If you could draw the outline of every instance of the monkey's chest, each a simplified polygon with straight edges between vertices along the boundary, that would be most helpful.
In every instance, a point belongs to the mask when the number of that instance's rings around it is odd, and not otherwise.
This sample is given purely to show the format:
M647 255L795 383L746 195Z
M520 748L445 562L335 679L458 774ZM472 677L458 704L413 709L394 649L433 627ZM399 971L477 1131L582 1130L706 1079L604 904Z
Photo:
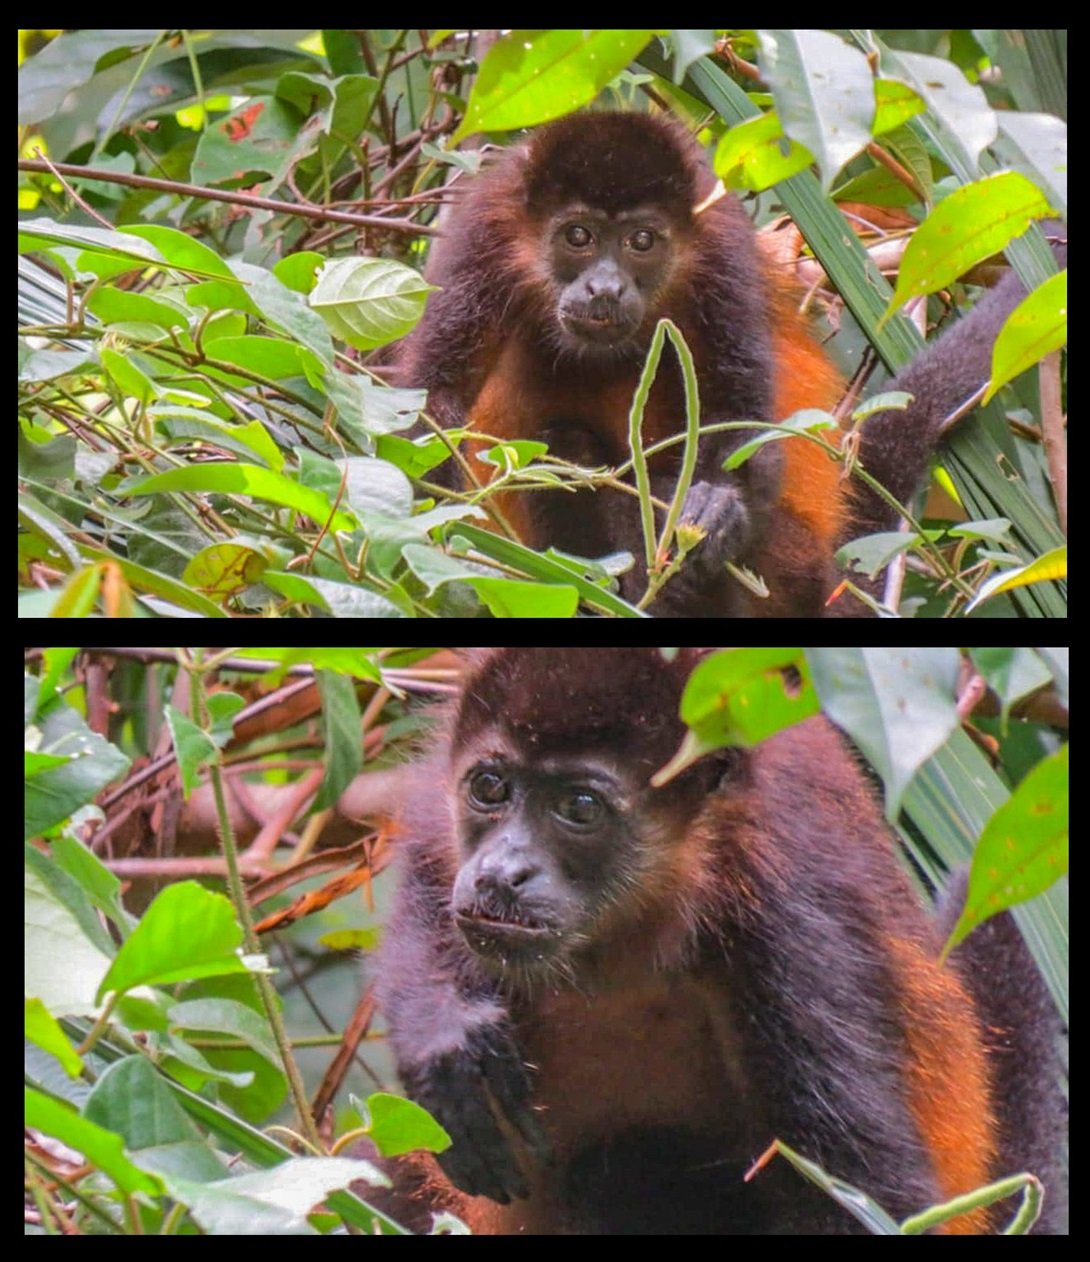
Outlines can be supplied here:
M629 451L629 414L639 377L639 364L603 365L597 371L547 363L514 341L508 344L485 381L469 413L473 428L498 440L535 438L548 442L553 455L585 465L616 464L627 458ZM680 382L667 373L660 373L646 402L641 430L646 445L684 431L685 412Z
M667 1125L697 1132L718 1131L728 1117L734 1116L745 1093L738 1042L722 994L696 979L658 978L635 990L586 996L567 994L546 998L523 1034L527 1057L537 1068L534 1095L542 1110L544 1124L559 1146L569 1153L625 1129L647 1129Z

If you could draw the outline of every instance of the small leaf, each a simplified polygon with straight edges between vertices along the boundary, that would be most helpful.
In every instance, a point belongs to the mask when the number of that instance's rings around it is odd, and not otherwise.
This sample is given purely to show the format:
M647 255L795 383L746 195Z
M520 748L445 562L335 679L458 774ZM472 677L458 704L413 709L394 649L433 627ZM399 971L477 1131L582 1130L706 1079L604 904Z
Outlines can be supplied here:
M451 1137L425 1110L408 1100L385 1093L376 1093L367 1098L366 1105L371 1121L368 1132L379 1151L384 1157L391 1157L414 1151L442 1152L451 1146Z
M985 919L1043 892L1068 870L1069 824L1069 745L1065 746L1037 765L987 823L974 854L965 908L945 947L944 956Z
M372 349L401 338L413 328L422 316L427 295L435 290L416 271L392 260L354 257L334 260L323 268L309 297L311 307L321 315L335 335L357 349Z
M1036 288L1010 313L999 334L993 347L990 384L983 400L985 405L1004 384L1067 343L1067 272L1066 268Z
M828 716L850 736L884 779L888 819L897 817L904 791L924 762L941 748L960 724L954 699L961 659L956 648L810 649L807 654L816 687Z
M966 608L966 612L970 612L994 595L1033 583L1065 578L1067 574L1067 545L1065 544L1043 554L1028 564L1004 571L992 577L982 585L973 601Z
M135 928L120 948L98 991L99 1000L110 991L125 992L141 985L164 985L172 982L249 971L237 952L243 940L230 901L224 896L207 890L194 881L184 881L167 887L157 895Z
M327 497L286 477L257 466L240 463L207 462L154 475L129 487L122 493L129 495L147 495L165 492L190 492L213 491L244 494L292 509L308 517L317 524L323 525L329 520L332 530L352 530L356 524L353 516L339 510L331 517L332 505Z
M806 147L785 138L779 119L773 111L735 125L724 134L717 147L713 163L716 174L732 189L762 191L806 169L814 160Z
M895 291L884 317L884 321L910 297L932 293L954 282L974 265L1002 250L1010 241L1024 233L1032 221L1050 214L1048 203L1036 186L1017 172L1003 172L967 184L947 196L913 234L903 256Z
M639 54L652 38L652 30L548 30L513 30L493 44L481 66L467 104L465 116L451 143L479 131L500 131L542 123L591 102Z
M819 712L819 701L812 685L804 652L798 648L730 649L713 654L698 665L688 681L681 701L681 716L690 729L674 759L653 777L652 784L660 787L708 753L725 746L753 747L773 734ZM792 684L785 672L791 669L798 672L799 681Z

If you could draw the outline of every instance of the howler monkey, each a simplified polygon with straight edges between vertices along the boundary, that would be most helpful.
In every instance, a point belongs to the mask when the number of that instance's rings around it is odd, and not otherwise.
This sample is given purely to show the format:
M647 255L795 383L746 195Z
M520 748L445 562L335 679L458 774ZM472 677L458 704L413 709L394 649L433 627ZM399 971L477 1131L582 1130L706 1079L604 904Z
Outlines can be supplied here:
M427 278L441 287L402 352L403 380L428 390L428 410L445 428L470 424L493 439L543 439L555 455L588 466L617 466L628 458L628 413L653 329L662 315L678 324L695 358L703 422L780 419L805 406L832 409L842 394L841 381L797 313L798 295L761 259L754 231L739 201L731 196L694 215L715 182L698 146L676 123L661 115L604 112L573 115L541 128L477 179L452 212L446 235L433 247ZM871 494L854 497L837 464L804 438L768 444L736 472L725 475L721 465L743 438L735 431L703 436L683 516L707 532L650 608L659 615L820 616L837 581L834 550L851 537L896 525L887 504ZM921 479L941 421L989 376L993 336L1024 292L1013 275L964 322L955 353L930 359L913 380L921 401L907 412L870 420L863 430L862 464L907 497ZM595 557L626 549L638 560L621 582L622 595L637 600L647 585L637 500L625 492L605 488L575 493L544 489L499 497L503 511L525 543ZM682 432L685 412L680 370L668 350L649 400L642 430L647 445ZM680 444L651 461L651 493L669 503L678 472ZM765 578L771 595L757 599L724 571L727 560L750 566ZM493 472L477 459L489 440L467 449L483 483ZM866 613L859 602L845 599L831 607L836 616Z
M752 748L708 756L664 788L649 785L682 740L679 696L701 650L683 650L669 663L657 649L480 649L407 798L402 880L380 960L379 996L406 1091L437 1116L455 1142L444 1156L409 1170L416 1206L453 1208L481 1232L852 1232L857 1222L779 1161L747 1184L742 1175L776 1136L903 1216L1003 1175L1028 1169L1043 1177L1055 1213L1054 1167L1064 1113L1054 1085L1054 1013L1012 921L999 917L939 966L940 931L919 908L868 785L837 733L823 718L812 719ZM953 1221L950 1231L988 1230L996 1221L978 1210Z

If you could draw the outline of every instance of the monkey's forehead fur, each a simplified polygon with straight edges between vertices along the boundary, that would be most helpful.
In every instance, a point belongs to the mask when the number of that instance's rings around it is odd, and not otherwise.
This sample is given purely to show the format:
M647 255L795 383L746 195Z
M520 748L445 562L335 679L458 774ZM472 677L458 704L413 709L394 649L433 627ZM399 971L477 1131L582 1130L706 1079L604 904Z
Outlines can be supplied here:
M530 139L526 194L529 205L538 210L579 201L612 214L643 204L666 207L680 219L688 218L694 205L705 195L713 182L699 146L681 126L668 117L632 112L589 112L566 117L537 130Z
M681 649L674 661L667 661L656 648L504 648L474 651L455 718L456 745L465 746L489 731L500 731L529 756L560 755L598 749L609 751L613 756L662 765L674 754L686 731L678 715L682 690L703 650Z

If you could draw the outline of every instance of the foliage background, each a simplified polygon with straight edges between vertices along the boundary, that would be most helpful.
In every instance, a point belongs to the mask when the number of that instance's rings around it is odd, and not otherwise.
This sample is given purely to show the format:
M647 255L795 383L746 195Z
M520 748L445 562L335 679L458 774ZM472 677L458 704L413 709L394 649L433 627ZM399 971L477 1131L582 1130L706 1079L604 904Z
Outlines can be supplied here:
M390 649L166 649L29 649L25 682L25 956L28 1197L32 1222L48 1232L294 1232L332 1229L342 1220L369 1230L374 1218L345 1188L368 1172L339 1158L362 1125L383 1153L435 1144L428 1122L379 1096L368 1120L360 1099L393 1081L372 1002L360 983L359 954L372 951L383 920L392 836L381 822L400 801L396 765L418 746L426 726L420 703L450 693L459 663L448 651ZM1051 854L1053 872L1066 870L1068 654L1061 650L755 649L725 653L685 706L701 741L759 739L751 723L761 696L763 733L798 719L817 694L876 766L922 898L948 867L967 862L997 811L1023 810L1018 849L1003 845L1012 871ZM1014 910L1065 1020L1067 1013L1067 884L1065 877ZM1036 774L1063 758L1058 783L1026 799ZM786 665L799 671L804 687L785 693L778 672ZM275 970L269 985L259 963L266 952ZM333 1215L307 1216L325 1196ZM221 810L213 789L221 777L227 785ZM260 917L261 937L241 928Z
M448 446L419 419L422 394L398 388L389 344L415 323L427 295L417 273L451 190L478 166L489 143L581 104L670 108L697 129L728 181L751 198L758 223L786 208L844 303L829 297L833 352L849 372L868 354L893 371L919 347L919 332L898 313L883 324L891 288L844 225L831 196L920 220L955 190L1004 170L1028 181L1039 203L1066 208L1066 33L1053 31L713 32L571 32L127 30L30 33L22 46L38 46L20 68L20 613L62 616L571 616L577 612L640 616L608 589L615 558L584 562L533 553L483 526L497 488L603 484L615 474L573 469L527 442L496 449L497 476L489 488L451 495L428 481ZM911 548L900 613L960 614L988 577L1035 565L1034 581L985 602L985 615L1064 615L1066 474L1059 367L1054 357L1018 378L948 444L938 482L962 501L929 499L921 531L860 550L863 568L877 571ZM1008 259L1034 285L1055 271L1038 228L1008 243ZM1001 247L1031 220L989 190L982 210ZM959 210L960 264L984 266L981 222ZM1062 342L1057 300L1034 333L1040 346ZM973 290L944 282L932 320ZM882 231L880 244L897 246L901 231ZM863 53L882 69L877 89ZM793 142L784 159L780 126Z

